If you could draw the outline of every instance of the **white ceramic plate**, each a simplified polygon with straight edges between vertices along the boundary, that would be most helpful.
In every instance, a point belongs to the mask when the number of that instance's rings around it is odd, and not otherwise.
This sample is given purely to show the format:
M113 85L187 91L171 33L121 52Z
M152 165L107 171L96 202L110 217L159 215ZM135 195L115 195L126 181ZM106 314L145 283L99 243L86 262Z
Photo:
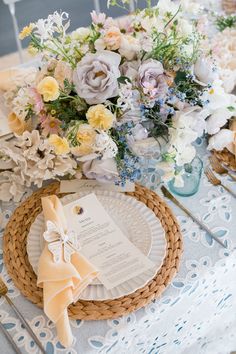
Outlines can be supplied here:
M131 197L124 194L110 191L100 190L93 190L106 210L115 222L132 243L144 253L155 264L155 268L151 269L108 291L97 279L80 294L80 299L87 300L105 300L118 298L129 294L146 285L155 275L162 265L166 252L166 242L164 229L162 227L159 220L151 210L144 204ZM42 212L35 220L31 227L27 240L27 250L29 261L37 275L37 267L39 259L43 246L42 236L44 229L44 218ZM61 199L63 205L67 204L79 198L91 193L91 189L84 189L77 193L66 196Z

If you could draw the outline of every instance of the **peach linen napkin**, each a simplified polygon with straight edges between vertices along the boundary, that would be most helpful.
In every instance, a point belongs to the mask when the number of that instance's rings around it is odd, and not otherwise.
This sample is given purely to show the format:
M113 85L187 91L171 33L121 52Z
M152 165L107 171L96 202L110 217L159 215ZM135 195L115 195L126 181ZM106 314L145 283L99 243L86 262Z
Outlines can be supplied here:
M57 236L60 241L46 242L39 261L38 270L38 286L43 288L44 308L45 313L56 325L58 337L62 345L66 347L71 346L73 338L69 322L67 309L68 305L77 301L80 294L87 286L98 274L95 268L77 250L70 252L71 248L66 247L68 243L67 225L67 221L64 214L63 207L58 197L54 195L42 198L42 205L47 229L43 237L49 241L50 232L49 228L53 225L62 230L62 237L54 231L54 236ZM58 253L58 243L61 245ZM74 236L77 240L77 235Z

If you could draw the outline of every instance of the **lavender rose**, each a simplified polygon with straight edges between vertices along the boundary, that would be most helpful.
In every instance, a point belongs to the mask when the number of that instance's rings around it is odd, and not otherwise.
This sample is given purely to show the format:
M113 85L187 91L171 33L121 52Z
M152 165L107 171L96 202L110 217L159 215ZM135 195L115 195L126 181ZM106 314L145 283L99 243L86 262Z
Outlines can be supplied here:
M157 97L164 97L167 92L168 86L166 78L162 64L158 61L156 60L150 59L143 62L139 69L139 82L141 87L142 87L144 94L150 96L151 99L155 99Z
M89 179L95 179L100 182L113 182L118 179L119 175L116 164L115 159L111 158L107 158L109 159L95 159L90 161L86 161L82 166L82 170L85 176Z
M107 98L115 97L118 93L118 84L117 79L120 75L119 66L121 58L119 54L106 50L102 50L94 54L88 53L83 58L78 64L74 72L73 79L77 92L80 97L85 99L88 104L96 104L103 103Z

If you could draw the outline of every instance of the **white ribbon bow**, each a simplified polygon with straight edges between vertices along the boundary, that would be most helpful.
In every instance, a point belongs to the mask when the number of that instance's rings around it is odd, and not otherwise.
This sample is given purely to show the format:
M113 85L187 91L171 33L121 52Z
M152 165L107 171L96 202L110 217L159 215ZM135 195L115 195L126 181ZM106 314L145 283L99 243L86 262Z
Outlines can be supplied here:
M62 251L63 248L63 257L65 262L69 263L71 259L72 254L76 253L80 248L77 235L72 231L66 232L64 231L62 227L55 224L51 221L50 220L46 222L47 229L43 235L44 239L48 242L48 248L51 253L52 253L54 262L58 263L61 259Z

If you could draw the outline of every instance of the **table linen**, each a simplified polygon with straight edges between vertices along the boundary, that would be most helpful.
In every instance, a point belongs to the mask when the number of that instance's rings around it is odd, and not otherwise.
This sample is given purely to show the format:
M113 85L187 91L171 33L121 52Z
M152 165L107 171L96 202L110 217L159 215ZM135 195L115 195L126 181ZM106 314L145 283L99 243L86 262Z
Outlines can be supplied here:
M167 354L174 353L187 354L191 353L202 354L228 354L236 348L236 318L235 314L236 298L236 241L235 237L236 221L236 200L221 188L212 186L203 175L199 191L195 196L186 198L179 198L197 216L211 228L222 241L227 241L228 249L224 249L217 244L188 217L171 203L167 202L176 214L180 223L184 241L184 252L179 272L165 292L162 297L143 309L124 317L113 320L95 321L71 321L74 343L72 347L64 349L57 338L54 324L44 315L43 311L32 304L21 295L7 274L3 261L3 251L0 252L0 275L6 280L10 290L9 295L20 308L47 350L48 354L93 354L98 353L141 354ZM0 302L0 318L6 328L14 338L24 353L37 353L37 348L8 307L6 302L1 297ZM4 226L17 204L9 203L2 203L2 235L4 230ZM206 166L208 157L205 152L205 141L199 139L197 143L199 152ZM5 340L1 332L0 338L5 353L12 353L9 345ZM224 182L236 191L235 183L228 177L224 177Z

